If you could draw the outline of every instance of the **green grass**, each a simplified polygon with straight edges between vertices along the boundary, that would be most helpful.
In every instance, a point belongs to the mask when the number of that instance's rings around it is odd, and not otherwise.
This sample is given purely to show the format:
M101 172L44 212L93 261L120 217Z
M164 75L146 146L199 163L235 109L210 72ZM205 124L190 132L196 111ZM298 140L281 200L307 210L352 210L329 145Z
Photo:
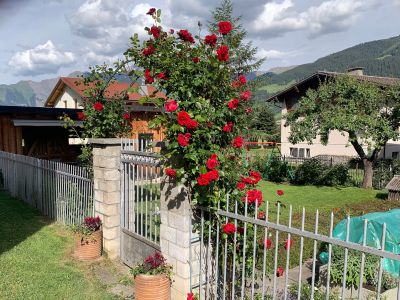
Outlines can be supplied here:
M0 191L0 268L1 272L0 283L0 299L116 299L112 295L108 294L91 273L88 264L75 261L70 258L72 239L70 232L62 225L51 223L22 202L11 198L4 193Z

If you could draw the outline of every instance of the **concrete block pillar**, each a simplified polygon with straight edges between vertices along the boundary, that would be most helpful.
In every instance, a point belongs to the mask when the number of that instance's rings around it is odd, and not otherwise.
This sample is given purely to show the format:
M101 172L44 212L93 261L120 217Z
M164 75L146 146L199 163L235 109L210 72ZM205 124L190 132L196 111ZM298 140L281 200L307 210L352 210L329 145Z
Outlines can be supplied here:
M99 216L103 223L103 249L107 254L110 259L117 259L120 255L120 237L121 233L120 222L120 203L121 195L120 187L121 143L120 139L90 139L89 142L93 147L94 202L95 216Z
M160 245L162 254L166 257L168 263L172 265L174 273L171 294L171 299L178 300L187 300L187 294L190 290L190 266L189 262L190 254L190 229L191 209L186 189L184 186L175 184L174 180L170 180L168 177L164 177L161 184L160 214L161 216L160 239Z

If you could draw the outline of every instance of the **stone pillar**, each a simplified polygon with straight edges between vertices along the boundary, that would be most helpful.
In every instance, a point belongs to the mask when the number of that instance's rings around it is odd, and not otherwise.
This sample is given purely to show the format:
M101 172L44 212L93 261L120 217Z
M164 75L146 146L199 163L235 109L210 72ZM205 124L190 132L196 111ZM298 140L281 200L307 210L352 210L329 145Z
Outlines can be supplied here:
M94 200L95 216L100 216L103 223L103 249L111 260L120 257L120 203L121 199L120 188L120 171L121 143L120 139L90 139L89 142L93 147L93 164L94 186Z
M168 177L164 177L161 184L160 211L161 218L160 237L160 243L161 251L167 260L167 262L173 266L173 280L171 294L171 299L178 300L186 300L190 287L190 266L189 262L190 238L190 225L191 211L189 201L186 190L184 186L176 186L175 182L170 181Z

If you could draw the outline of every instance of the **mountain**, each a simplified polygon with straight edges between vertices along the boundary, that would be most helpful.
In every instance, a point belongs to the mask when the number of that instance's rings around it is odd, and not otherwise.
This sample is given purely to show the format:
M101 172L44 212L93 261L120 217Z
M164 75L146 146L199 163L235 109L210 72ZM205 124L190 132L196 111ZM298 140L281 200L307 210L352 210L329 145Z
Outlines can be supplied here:
M15 84L5 85L6 84L0 85L0 105L32 106L42 106L58 80L58 76L57 78L46 79L38 82L29 80L27 81L23 80ZM71 77L75 77L84 73L77 71L67 75Z
M294 66L279 67L275 67L268 70L268 72L271 72L276 74L280 74L284 72L288 71L298 66L296 65L292 65Z
M364 75L370 75L390 77L400 77L400 36L396 36L391 38L363 43L332 54L321 58L312 63L299 65L291 69L278 74L269 72L266 74L258 77L261 87L256 97L260 100L265 100L265 98L306 77L317 71L325 71L346 72L347 69L355 67L364 67Z

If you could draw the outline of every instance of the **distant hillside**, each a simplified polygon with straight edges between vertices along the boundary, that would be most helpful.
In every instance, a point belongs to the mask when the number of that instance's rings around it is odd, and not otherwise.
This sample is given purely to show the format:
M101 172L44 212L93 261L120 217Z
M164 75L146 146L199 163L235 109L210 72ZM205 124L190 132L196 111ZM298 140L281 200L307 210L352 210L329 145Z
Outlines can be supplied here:
M43 80L38 82L32 81L21 81L15 84L5 85L6 84L0 85L0 105L30 106L42 106L50 93L54 87L59 77ZM80 72L75 72L67 76L77 76L83 74Z
M296 65L292 65L294 66L279 67L275 67L268 70L268 72L271 72L276 74L280 74L284 72L288 71L298 66Z
M360 44L350 48L329 55L319 59L312 63L300 65L282 73L278 74L274 74L268 73L259 77L263 98L273 94L283 89L289 84L296 82L308 76L317 71L327 71L344 72L348 69L354 67L364 67L364 74L369 75L393 77L400 77L400 36L396 36L388 39L379 40Z

